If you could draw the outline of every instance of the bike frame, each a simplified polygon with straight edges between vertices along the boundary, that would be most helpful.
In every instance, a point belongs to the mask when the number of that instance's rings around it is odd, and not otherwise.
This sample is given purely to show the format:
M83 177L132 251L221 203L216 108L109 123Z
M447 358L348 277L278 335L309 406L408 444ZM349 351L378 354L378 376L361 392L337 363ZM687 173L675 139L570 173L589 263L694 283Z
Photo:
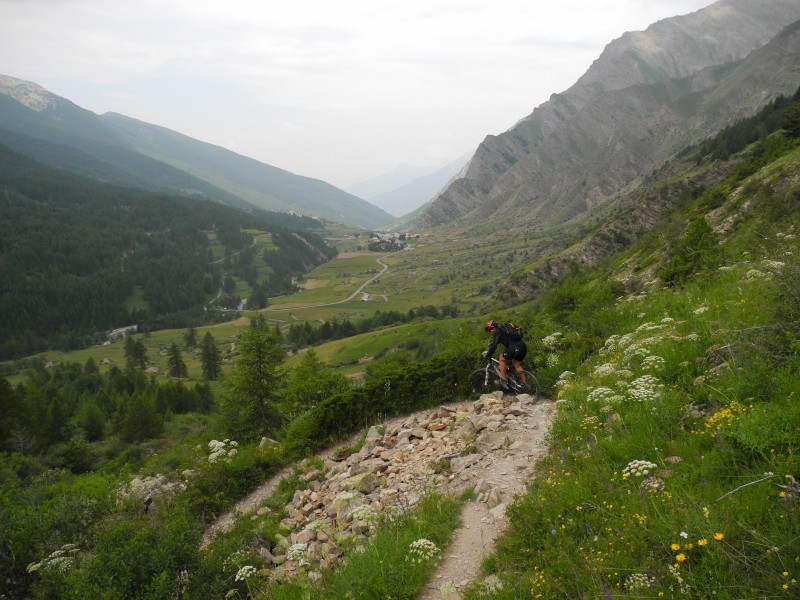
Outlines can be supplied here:
M470 374L469 379L474 391L480 389L489 389L495 387L495 381L489 379L491 378L500 381L499 360L492 357L488 357L485 367L477 369ZM512 368L507 371L506 383L507 381L507 386L506 390L512 393L529 393L538 399L539 393L539 385L534 374L528 371L524 371L526 380L522 381L518 379L518 373Z
M490 375L495 375L498 379L502 379L499 367L499 359L492 357L490 357L485 368L486 375L485 376L484 384L488 385ZM512 385L516 386L516 371L509 368L507 371L506 377L507 381L511 382L514 381Z

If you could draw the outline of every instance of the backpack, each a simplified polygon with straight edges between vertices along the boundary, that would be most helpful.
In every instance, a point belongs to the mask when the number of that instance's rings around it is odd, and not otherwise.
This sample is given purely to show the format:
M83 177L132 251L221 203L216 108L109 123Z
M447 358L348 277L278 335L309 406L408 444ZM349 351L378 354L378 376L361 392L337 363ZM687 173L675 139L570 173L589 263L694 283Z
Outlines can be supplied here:
M522 340L524 333L522 328L510 322L501 325L501 330L507 335L510 340L517 341Z

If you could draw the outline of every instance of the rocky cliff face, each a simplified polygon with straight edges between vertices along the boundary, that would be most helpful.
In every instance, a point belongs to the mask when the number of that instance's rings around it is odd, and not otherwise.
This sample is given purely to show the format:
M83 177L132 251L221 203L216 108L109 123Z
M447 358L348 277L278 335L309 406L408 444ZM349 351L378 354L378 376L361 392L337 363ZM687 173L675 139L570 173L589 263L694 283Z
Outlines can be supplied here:
M627 33L610 44L582 78L566 92L554 95L506 133L485 138L463 176L452 183L420 213L413 225L422 228L443 224L462 218L478 222L508 208L524 208L524 213L541 226L560 224L588 209L651 170L683 146L703 138L737 120L755 113L776 95L793 93L800 84L800 32L789 26L800 18L800 1L780 0L760 4L745 0L722 0L694 14L659 21L643 32Z
M37 112L40 112L46 109L55 107L59 103L59 98L42 87L34 83L18 79L4 75L0 75L0 93L11 97L21 104Z

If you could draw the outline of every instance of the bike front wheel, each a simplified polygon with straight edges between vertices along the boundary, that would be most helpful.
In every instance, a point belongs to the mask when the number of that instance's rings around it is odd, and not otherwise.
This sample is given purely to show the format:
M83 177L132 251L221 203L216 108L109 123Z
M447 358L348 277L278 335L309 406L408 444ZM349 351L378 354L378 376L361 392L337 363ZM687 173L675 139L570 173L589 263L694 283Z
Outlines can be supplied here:
M491 373L487 379L487 373L486 369L479 369L472 372L469 376L468 380L471 392L477 394L489 393L495 389L492 380Z

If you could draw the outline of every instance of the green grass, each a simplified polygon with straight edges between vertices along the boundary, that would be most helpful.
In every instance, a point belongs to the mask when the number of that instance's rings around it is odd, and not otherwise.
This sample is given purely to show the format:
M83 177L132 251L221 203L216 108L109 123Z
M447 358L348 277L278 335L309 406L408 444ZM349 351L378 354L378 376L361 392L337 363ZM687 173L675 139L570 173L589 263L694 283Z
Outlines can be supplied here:
M606 309L618 324L617 332L585 361L572 364L574 375L557 385L557 417L551 429L551 447L528 494L510 508L510 529L499 541L497 554L485 563L485 573L498 575L504 586L495 598L645 598L790 598L800 594L800 487L791 487L788 476L800 473L800 357L774 353L775 326L774 285L790 273L788 265L766 276L770 262L797 261L797 243L790 241L799 224L797 216L776 226L754 221L726 240L727 261L720 271L697 273L684 287L672 289L652 284L645 295L629 297ZM632 471L633 461L648 461L648 475ZM630 384L644 376L654 377L648 390ZM465 597L478 599L480 587L476 585Z
M418 597L440 559L460 521L460 512L466 497L455 498L432 493L422 498L414 510L392 519L385 519L378 526L375 535L357 551L351 547L346 561L338 569L327 571L321 584L311 584L306 573L302 572L298 582L284 582L271 580L264 571L256 571L241 588L254 598L289 599L315 598L319 600L349 598L414 599ZM246 538L247 533L235 532L231 537Z

